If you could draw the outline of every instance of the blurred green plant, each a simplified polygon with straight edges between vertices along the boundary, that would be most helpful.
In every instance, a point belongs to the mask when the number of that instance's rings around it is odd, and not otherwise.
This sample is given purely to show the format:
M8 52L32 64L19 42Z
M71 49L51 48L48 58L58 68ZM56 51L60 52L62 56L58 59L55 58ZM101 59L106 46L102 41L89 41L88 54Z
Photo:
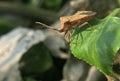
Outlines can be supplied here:
M30 49L29 48L28 52L25 53L21 60L21 64L22 63L25 65L21 67L22 74L26 76L24 77L35 77L39 76L40 78L40 74L41 74L51 68L53 63L52 60L50 53L49 55L49 50L47 49L43 43L39 43L41 44L38 44L34 46Z
M103 19L94 19L89 22L89 24L84 26L80 28L75 28L74 32L72 34L71 40L72 40L70 44L71 50L75 57L76 57L83 60L99 69L101 72L107 76L108 75L112 75L114 77L118 77L116 78L120 80L120 75L114 72L112 68L114 63L114 59L120 47L120 18L116 17L116 15L120 13L120 8L119 8L115 10L109 15Z
M117 0L119 5L120 8L120 0Z
M62 2L62 0L45 0L44 3L45 8L55 11L58 11L60 9Z
M32 78L28 77L27 77L25 81L37 81Z
M4 34L8 32L14 28L16 26L6 21L0 19L0 35Z

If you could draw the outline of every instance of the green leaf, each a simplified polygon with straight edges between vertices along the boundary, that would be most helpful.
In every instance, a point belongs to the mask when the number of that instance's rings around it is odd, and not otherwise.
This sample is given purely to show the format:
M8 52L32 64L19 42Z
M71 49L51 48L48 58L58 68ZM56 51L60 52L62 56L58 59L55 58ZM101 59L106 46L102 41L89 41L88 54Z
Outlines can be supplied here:
M89 24L84 26L80 28L76 28L73 32L71 37L71 41L70 46L72 52L74 56L80 59L82 59L92 65L98 68L100 71L106 75L113 75L114 73L112 69L112 64L113 66L114 60L113 62L115 56L117 52L120 47L120 18L114 16L117 15L119 12L120 14L120 8L119 8L115 10L109 15L105 18L100 20L101 19L94 19L89 22Z

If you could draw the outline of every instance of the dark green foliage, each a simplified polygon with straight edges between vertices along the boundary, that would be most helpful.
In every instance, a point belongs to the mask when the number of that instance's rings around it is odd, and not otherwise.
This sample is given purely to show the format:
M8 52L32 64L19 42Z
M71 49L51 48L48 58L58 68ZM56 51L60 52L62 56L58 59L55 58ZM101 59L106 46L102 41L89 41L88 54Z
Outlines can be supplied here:
M14 28L14 27L15 26L10 23L3 20L0 20L0 35L4 34L8 32Z
M27 76L31 77L29 76L33 77L37 77L38 76L49 69L50 68L52 67L52 59L47 48L45 47L43 43L39 43L41 44L38 44L34 46L25 54L24 55L21 60L21 61L24 65L21 69L23 75Z
M58 11L60 8L62 1L63 0L45 0L44 5L46 8L54 11Z

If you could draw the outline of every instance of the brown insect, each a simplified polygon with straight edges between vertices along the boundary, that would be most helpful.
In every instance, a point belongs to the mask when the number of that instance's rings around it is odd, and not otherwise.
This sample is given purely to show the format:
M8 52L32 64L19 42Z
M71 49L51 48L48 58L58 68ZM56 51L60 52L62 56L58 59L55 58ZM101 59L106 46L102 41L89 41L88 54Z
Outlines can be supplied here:
M56 30L60 32L65 32L65 35L68 34L68 38L70 38L70 37L72 30L73 29L77 27L81 27L87 23L88 21L94 17L96 13L91 11L80 11L76 12L74 15L68 16L60 17L61 27L60 27L57 29L54 28L40 22L36 22L36 23L41 25L47 28Z

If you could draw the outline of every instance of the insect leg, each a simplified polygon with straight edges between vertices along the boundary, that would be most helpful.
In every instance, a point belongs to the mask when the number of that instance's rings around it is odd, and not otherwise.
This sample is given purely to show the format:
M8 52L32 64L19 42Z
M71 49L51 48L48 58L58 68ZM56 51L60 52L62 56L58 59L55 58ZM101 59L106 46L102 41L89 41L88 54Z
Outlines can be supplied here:
M90 23L86 22L80 25L77 26L81 27L88 24L89 26L89 24Z
M71 31L69 29L68 34L68 41L70 44L71 39L70 41L71 34Z
M69 31L65 31L64 36L65 38L66 36L68 32Z

